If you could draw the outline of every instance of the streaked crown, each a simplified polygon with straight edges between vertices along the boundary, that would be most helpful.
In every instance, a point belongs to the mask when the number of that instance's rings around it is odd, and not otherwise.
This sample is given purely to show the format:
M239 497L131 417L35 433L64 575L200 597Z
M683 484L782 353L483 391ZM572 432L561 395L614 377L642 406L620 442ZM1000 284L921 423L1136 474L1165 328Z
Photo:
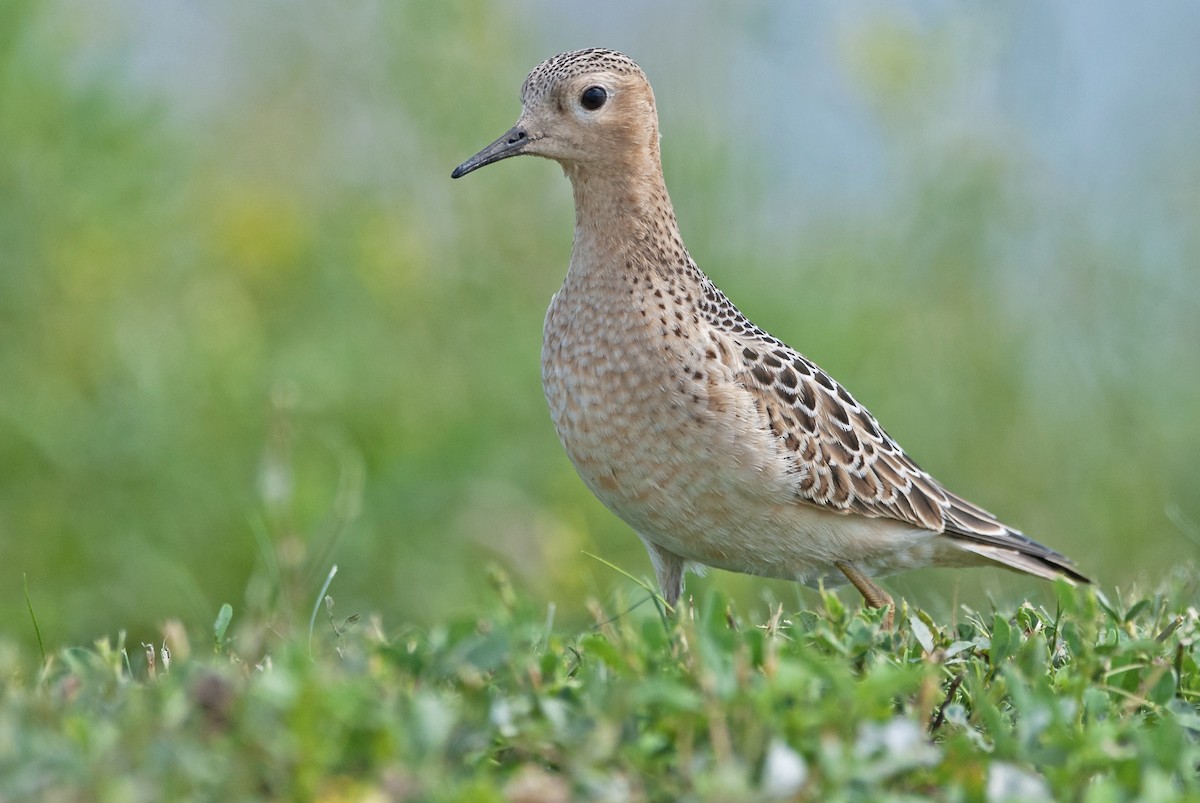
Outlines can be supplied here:
M565 79L579 75L603 71L624 75L637 75L645 79L644 73L634 61L620 52L601 48L590 48L559 54L541 63L530 72L522 87L521 96L523 101L545 94L552 85Z

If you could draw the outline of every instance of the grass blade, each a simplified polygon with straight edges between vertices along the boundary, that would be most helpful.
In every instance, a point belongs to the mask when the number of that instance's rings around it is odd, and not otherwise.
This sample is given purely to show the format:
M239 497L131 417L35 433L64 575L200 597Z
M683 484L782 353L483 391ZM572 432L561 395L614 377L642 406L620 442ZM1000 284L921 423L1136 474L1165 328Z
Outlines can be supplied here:
M25 598L38 645L42 664L45 665L46 661L46 654L42 636L32 604L28 587L27 574L23 573L24 593Z
M337 564L333 564L321 589L314 603L310 619L308 634L308 651L310 659L312 656L312 648L311 644L317 616L322 602L338 570Z

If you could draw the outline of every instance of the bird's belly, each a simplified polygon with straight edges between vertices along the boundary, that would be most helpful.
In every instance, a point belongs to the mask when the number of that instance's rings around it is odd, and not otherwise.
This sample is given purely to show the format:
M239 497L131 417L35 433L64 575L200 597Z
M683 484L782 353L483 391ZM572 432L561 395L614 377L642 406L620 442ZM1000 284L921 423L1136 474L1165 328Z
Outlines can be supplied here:
M769 429L749 394L718 366L704 363L705 343L689 343L673 350L641 342L635 331L621 330L616 337L592 330L586 337L545 342L543 354L543 384L553 421L564 448L585 483L604 504L648 540L688 560L733 571L809 582L832 571L834 560L859 560L870 573L886 573L928 563L930 532L895 522L827 512L797 500L798 468Z

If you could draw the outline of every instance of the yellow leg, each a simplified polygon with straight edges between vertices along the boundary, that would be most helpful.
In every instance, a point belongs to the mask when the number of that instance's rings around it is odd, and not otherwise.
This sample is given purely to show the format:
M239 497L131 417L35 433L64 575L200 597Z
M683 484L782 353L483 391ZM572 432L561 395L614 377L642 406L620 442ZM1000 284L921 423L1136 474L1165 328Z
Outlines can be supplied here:
M834 564L848 579L862 595L867 605L873 608L888 608L883 624L885 628L889 630L893 628L895 606L892 597L863 573L851 562L839 561Z

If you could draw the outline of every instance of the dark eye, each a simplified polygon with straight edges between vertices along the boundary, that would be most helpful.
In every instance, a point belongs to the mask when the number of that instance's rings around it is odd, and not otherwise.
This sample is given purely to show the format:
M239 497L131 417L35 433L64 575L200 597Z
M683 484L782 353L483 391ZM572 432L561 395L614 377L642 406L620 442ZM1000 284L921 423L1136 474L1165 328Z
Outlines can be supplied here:
M608 98L608 93L602 86L592 86L585 89L580 96L580 102L583 108L590 111L595 111L602 107Z

